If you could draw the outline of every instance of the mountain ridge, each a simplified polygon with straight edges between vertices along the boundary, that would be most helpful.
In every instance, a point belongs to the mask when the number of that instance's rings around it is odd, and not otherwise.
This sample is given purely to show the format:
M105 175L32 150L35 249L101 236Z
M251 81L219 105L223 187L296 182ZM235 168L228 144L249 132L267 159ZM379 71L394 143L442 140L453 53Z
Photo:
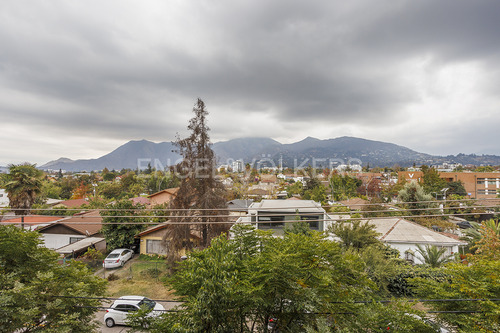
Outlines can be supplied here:
M407 166L425 164L431 165L445 162L478 165L485 164L500 165L500 157L493 155L457 154L459 155L435 156L415 151L409 148L391 143L346 136L323 140L309 136L295 143L283 144L271 138L263 137L256 137L240 138L214 143L212 147L217 157L217 165L229 164L235 160L242 160L246 163L253 163L265 159L277 166L281 159L283 166L293 167L311 165L315 167L333 166L340 164L349 164L354 161L358 164L374 166L391 166L397 164L401 166ZM132 140L120 146L111 152L96 159L84 159L74 160L63 158L48 162L38 168L46 170L89 171L107 169L112 170L146 168L149 162L153 168L162 169L180 161L181 156L175 152L176 148L172 142L163 142L157 143L144 140Z

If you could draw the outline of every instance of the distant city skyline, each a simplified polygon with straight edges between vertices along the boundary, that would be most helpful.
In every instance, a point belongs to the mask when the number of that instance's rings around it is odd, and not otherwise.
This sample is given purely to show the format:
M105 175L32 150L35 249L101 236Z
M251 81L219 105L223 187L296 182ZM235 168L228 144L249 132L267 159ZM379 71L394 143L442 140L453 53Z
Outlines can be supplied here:
M392 143L433 155L482 153L500 155L500 93L500 45L498 41L500 3L487 1L451 1L385 2L353 1L349 2L280 0L267 3L248 1L188 2L93 0L83 2L7 0L0 4L0 166L27 161L39 165L63 157L78 159L98 158L131 140L170 141L185 135L192 108L198 97L203 99L209 112L208 122L212 143L245 137L270 137L282 143L293 143L309 136L321 139L349 136Z

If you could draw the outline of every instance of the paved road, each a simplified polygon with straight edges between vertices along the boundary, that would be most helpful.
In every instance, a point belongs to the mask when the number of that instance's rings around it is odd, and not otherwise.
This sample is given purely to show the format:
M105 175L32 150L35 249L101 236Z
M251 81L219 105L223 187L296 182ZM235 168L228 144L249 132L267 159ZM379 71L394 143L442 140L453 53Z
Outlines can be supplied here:
M129 327L117 325L111 328L106 327L103 320L105 312L106 311L99 311L96 316L96 318L101 324L100 328L100 332L111 333L124 333L129 331ZM158 302L164 306L164 308L168 310L173 308L182 303L176 302ZM107 304L103 304L104 307Z

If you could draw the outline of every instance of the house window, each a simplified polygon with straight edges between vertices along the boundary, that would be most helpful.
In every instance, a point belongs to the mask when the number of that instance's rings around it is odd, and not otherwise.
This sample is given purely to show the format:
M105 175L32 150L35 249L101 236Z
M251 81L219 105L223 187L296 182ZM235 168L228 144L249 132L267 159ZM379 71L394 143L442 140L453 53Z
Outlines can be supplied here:
M409 250L408 250L406 251L405 252L405 260L406 260L412 263L414 262L414 255L413 251Z
M146 253L149 254L158 254L162 255L167 254L167 245L165 242L164 244L162 240L152 240L148 239L146 242Z
M264 228L271 228L275 229L284 227L284 224L285 216L281 216L277 215L277 216L268 215L266 216L258 216L259 226L259 227Z
M85 239L81 237L70 237L70 241L69 239L70 244L72 244L82 239Z
M309 228L313 230L319 230L319 224L321 217L322 216L314 215L303 215L299 218L303 221L310 221L309 224Z

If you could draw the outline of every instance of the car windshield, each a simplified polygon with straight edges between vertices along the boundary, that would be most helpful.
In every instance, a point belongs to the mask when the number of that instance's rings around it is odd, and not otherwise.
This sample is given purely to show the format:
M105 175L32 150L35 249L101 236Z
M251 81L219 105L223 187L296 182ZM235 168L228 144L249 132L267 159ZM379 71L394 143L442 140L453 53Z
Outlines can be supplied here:
M146 298L145 298L138 303L138 304L141 308L143 304L144 305L149 309L153 309L155 307L156 303L156 302L150 299Z
M117 253L112 253L108 255L107 258L108 259L118 258L119 256L119 254Z

